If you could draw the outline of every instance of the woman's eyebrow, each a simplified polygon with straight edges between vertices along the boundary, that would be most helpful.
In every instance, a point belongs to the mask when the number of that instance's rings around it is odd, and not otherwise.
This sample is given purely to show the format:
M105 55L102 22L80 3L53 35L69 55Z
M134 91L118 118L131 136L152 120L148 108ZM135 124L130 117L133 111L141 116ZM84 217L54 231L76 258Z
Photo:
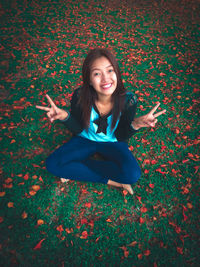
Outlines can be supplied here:
M100 70L102 69L94 68L90 71L99 70ZM111 65L107 66L106 68L110 67L114 67Z

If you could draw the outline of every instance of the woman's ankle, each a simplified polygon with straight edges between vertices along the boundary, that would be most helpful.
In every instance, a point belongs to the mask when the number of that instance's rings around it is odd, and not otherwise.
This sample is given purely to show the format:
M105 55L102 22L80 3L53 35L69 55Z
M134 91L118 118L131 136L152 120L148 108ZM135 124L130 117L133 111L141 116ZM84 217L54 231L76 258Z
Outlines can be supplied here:
M119 183L111 180L109 179L107 183L109 185L111 185L117 187L122 187L122 184Z

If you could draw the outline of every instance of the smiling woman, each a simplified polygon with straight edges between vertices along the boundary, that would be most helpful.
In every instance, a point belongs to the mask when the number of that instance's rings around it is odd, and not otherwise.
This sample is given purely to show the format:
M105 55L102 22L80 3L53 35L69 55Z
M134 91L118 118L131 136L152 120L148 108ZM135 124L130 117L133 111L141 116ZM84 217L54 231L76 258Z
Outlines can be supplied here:
M83 181L97 182L107 184L126 189L130 194L134 194L131 185L137 181L141 174L140 168L136 160L128 148L127 140L142 127L154 127L157 121L157 117L165 112L164 110L154 114L160 103L157 104L147 115L135 118L137 103L137 97L132 92L127 92L123 84L119 67L116 59L108 49L97 48L90 51L84 61L82 69L83 82L83 86L75 90L71 102L71 111L66 111L58 108L49 96L46 96L52 108L36 106L38 108L47 111L47 115L51 122L58 119L62 121L66 126L74 135L71 140L57 149L48 157L46 162L47 170L60 178L63 182L69 179ZM92 160L91 156L98 152L106 159L104 161Z

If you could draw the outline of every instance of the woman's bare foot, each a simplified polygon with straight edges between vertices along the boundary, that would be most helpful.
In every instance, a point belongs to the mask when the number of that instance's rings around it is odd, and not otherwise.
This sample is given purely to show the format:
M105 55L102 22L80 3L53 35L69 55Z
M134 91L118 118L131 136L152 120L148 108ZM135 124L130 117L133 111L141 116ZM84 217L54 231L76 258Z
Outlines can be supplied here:
M113 181L109 179L107 184L110 185L117 187L121 187L126 190L132 195L133 195L133 190L130 184L123 184Z
M134 194L132 193L134 193L132 188L130 184L122 184L122 187L126 190L132 195Z
M61 178L60 179L62 183L69 183L67 182L71 179Z

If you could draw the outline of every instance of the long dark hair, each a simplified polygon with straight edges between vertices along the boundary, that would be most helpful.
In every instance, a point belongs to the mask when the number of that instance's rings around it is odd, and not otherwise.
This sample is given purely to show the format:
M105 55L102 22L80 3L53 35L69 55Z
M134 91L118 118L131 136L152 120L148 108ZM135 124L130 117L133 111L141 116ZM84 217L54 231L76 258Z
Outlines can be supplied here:
M102 48L96 48L91 50L90 50L85 59L83 63L82 70L83 85L80 90L80 95L79 102L82 112L82 118L84 126L87 129L89 126L91 109L94 104L96 99L97 99L97 94L94 88L90 84L90 75L91 67L94 61L99 58L101 57L105 57L109 60L113 67L117 77L117 86L112 96L114 103L113 111L112 114L113 116L111 128L112 129L114 128L117 121L122 110L124 105L125 95L126 91L121 77L121 73L119 68L118 63L115 57L108 49Z

